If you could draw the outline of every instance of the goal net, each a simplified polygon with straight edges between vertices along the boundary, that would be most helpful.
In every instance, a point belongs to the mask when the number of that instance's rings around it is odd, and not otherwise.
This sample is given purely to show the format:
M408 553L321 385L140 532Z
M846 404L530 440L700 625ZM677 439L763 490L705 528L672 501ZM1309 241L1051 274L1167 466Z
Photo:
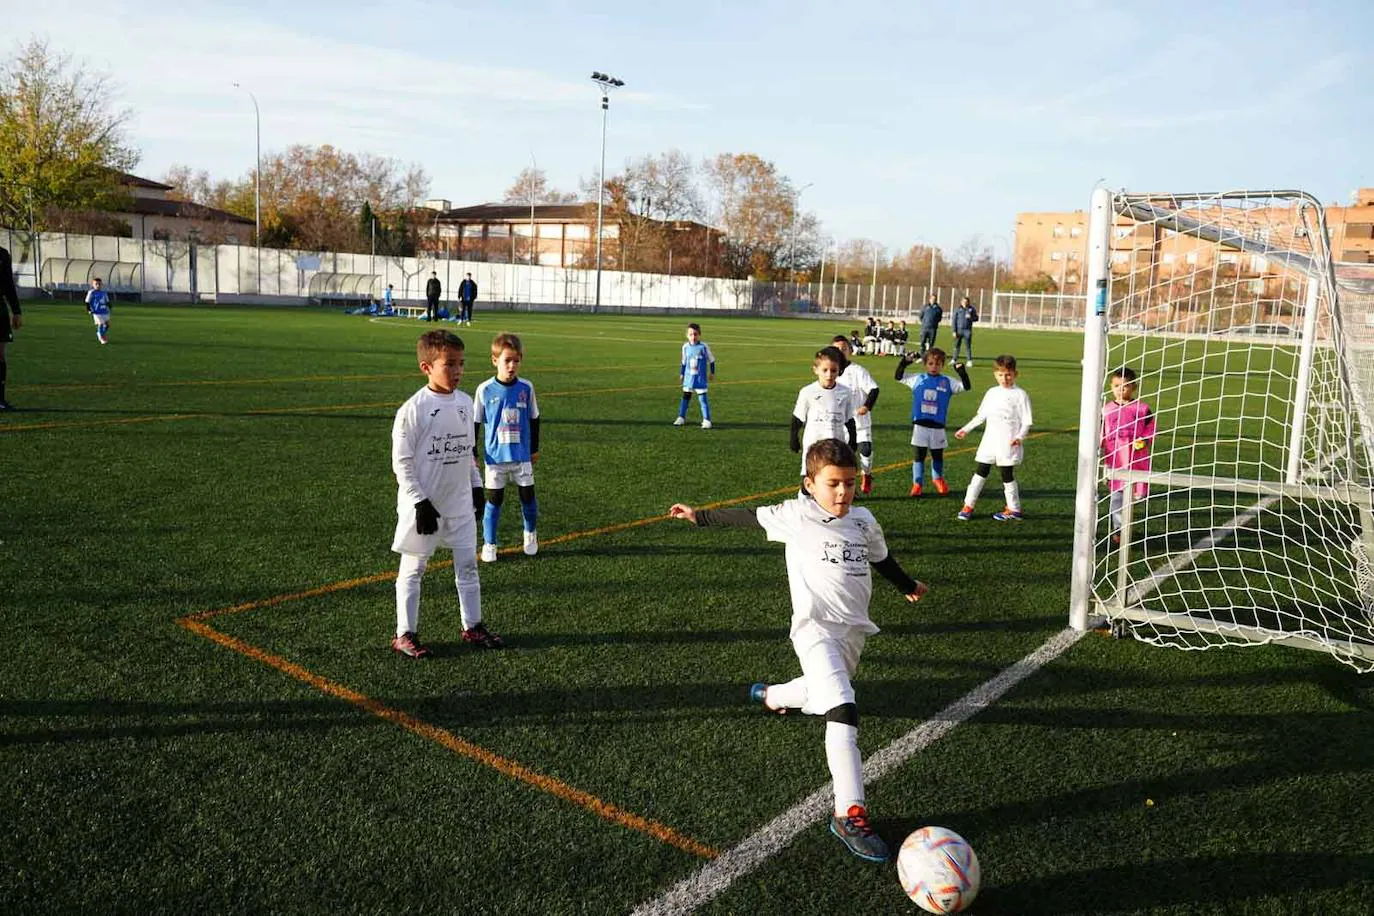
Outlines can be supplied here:
M1321 204L1296 190L1203 194L1136 194L1096 191L1090 228L1083 386L1081 408L1072 618L1076 627L1107 620L1115 631L1153 643L1187 649L1278 643L1325 650L1362 671L1374 670L1374 520L1370 513L1374 443L1374 281L1333 263ZM1134 391L1113 392L1111 380L1133 375Z

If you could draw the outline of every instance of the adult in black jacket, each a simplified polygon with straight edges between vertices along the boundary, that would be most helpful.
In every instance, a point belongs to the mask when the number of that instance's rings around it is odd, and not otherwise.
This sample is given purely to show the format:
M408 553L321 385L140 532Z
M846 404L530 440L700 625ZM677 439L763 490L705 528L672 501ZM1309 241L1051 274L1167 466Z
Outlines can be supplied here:
M430 279L427 281L425 294L427 303L426 320L431 322L438 320L438 307L442 289L441 283L437 277L437 273L432 270Z
M22 327L22 317L18 294L13 275L11 255L6 248L0 247L0 412L13 409L5 397L5 389L7 366L5 354L6 344L14 339L13 331Z
M471 325L473 305L478 293L477 285L473 279L471 273L467 273L464 280L459 284L458 295L461 303L460 320L462 324Z

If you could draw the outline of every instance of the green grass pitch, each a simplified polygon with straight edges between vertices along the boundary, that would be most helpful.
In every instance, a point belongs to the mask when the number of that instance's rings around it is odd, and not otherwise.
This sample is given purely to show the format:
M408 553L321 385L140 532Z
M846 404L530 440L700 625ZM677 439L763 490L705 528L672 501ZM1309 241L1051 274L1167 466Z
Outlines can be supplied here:
M439 657L418 665L392 655L394 485L388 439L394 409L422 383L413 354L420 323L318 311L117 305L106 348L78 304L32 303L9 354L9 399L23 411L0 416L5 488L0 510L0 825L0 912L624 914L664 892L828 782L818 720L764 715L745 701L748 683L794 676L783 551L754 533L703 531L662 518L671 502L776 501L796 484L797 458L787 450L788 415L817 348L855 322L701 318L719 367L711 396L716 429L673 428L683 318L481 313L468 341L467 392L489 373L489 337L502 328L522 334L545 422L537 474L542 552L481 566L485 616L511 647L486 654L461 647L450 569L430 569L420 625ZM1351 913L1374 912L1374 682L1319 654L1269 648L1183 653L1089 635L994 704L868 788L870 809L890 844L925 823L952 827L972 841L984 868L975 914ZM884 631L869 641L857 678L863 752L872 755L1037 648L1066 625L1081 341L1075 335L979 331L976 390L992 385L991 356L1016 353L1037 420L1020 476L1028 519L1017 526L993 523L1001 488L992 480L972 524L953 521L972 466L972 439L950 449L950 497L909 500L909 393L891 380L894 359L864 358L884 390L876 412L877 489L869 499L896 557L933 592L912 606L879 578L871 614ZM893 868L854 860L819 822L701 908L705 914L912 913ZM502 519L503 547L519 546L519 512L512 498ZM956 423L975 409L977 394L954 400Z

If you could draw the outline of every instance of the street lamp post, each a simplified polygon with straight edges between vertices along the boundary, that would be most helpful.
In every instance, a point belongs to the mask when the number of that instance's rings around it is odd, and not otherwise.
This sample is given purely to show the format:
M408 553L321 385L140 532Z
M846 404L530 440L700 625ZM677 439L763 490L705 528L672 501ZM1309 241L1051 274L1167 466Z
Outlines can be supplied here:
M254 192L255 214L255 257L257 265L257 282L258 292L261 293L261 263L260 230L261 221L260 208L261 145L260 136L260 111L257 99L252 91L242 87L240 83L234 81L233 86L247 92L253 104L255 113L255 173Z
M793 212L791 221L788 264L790 270L794 275L796 271L795 257L796 243L796 231L801 195L809 188L813 186L814 181L803 186L795 192L793 202Z
M530 265L533 266L536 262L537 239L535 217L535 198L533 181L538 169L537 162L531 150L530 157L532 165L531 181L529 185L530 209Z
M596 234L596 270L594 311L599 309L601 294L603 211L604 207L604 184L606 141L606 132L610 89L623 87L623 81L604 73L597 71L592 73L591 78L600 88L602 93L601 106L603 113L601 152L598 186L598 200Z

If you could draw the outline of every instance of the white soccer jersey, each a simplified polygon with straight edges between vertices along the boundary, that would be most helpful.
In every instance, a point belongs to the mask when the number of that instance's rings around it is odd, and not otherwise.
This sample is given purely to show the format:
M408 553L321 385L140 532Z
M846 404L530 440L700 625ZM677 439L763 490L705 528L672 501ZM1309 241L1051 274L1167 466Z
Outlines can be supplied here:
M823 388L818 380L800 389L794 410L794 416L803 422L802 446L803 464L806 450L817 441L832 438L848 442L847 421L853 418L855 410L863 403L857 392L846 385L837 383L830 389Z
M986 392L976 414L961 430L966 433L976 429L986 421L987 427L975 457L978 462L986 464L1009 465L1019 464L1023 456L1022 445L1012 446L1012 440L1025 440L1033 423L1031 403L1027 393L1019 387L1003 388L999 384Z
M475 464L474 406L471 398L461 390L441 395L425 386L398 408L392 430L392 466L398 482L397 510L401 518L413 517L415 504L428 498L444 520L471 517L474 512L472 490L483 485Z
M873 514L866 508L854 507L842 518L830 515L813 499L799 497L778 505L761 507L755 513L769 540L784 543L793 613L793 630L803 621L814 620L858 626L869 633L879 632L867 614L872 590L871 563L881 562L889 554L882 530Z
M840 377L839 383L855 390L859 397L855 409L864 404L872 391L879 387L867 369L858 363L850 362ZM861 416L855 413L856 427L859 434L858 439L865 441L871 440L872 414L868 412Z

